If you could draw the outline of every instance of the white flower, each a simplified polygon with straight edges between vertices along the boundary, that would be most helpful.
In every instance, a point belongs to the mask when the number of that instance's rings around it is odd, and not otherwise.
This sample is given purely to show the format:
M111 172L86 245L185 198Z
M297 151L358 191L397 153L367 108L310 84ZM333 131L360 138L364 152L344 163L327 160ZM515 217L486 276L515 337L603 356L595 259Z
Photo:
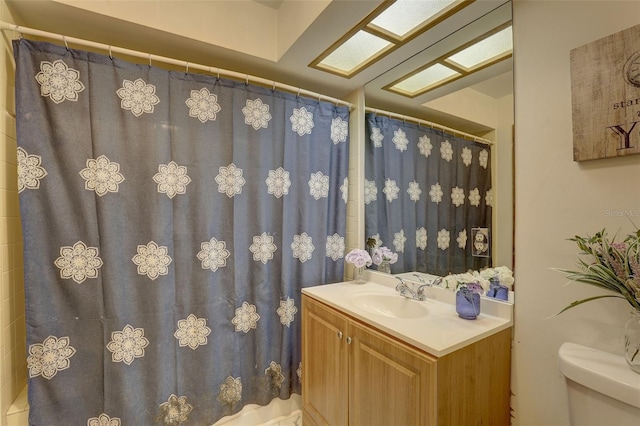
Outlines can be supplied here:
M470 148L464 147L462 151L461 157L465 166L469 167L472 161L472 152Z
M364 198L365 204L369 204L373 201L377 201L377 188L375 184L375 181L370 181L366 179L365 178L364 185Z
M452 188L451 197L452 203L457 207L465 203L464 202L465 198L464 189L460 188L456 186L456 187Z
M410 196L410 199L415 202L419 201L421 192L423 191L419 188L419 184L415 181L409 183L409 187L407 191L407 192Z
M331 135L330 137L334 144L338 145L337 144L341 142L345 142L347 140L348 132L348 122L339 117L335 117L337 118L332 119L331 128Z
M160 164L158 168L159 173L155 174L153 178L154 182L156 182L158 186L157 191L160 193L165 193L169 198L173 198L177 194L186 194L186 187L191 181L190 177L187 174L187 168L184 166L179 166L172 160L168 165Z
M299 311L295 306L295 301L288 297L286 301L280 301L279 305L280 305L276 312L279 315L281 324L285 325L289 328L292 321L293 322L295 314Z
M54 103L58 104L66 100L74 101L78 101L78 93L84 90L84 85L79 79L79 73L77 70L70 68L61 60L57 60L52 63L47 61L40 62L40 71L35 77L41 88L41 96L50 98Z
M265 370L265 374L269 379L270 384L271 388L281 388L282 384L285 379L281 372L281 365L277 364L275 361L271 361L269 367Z
M185 395L179 397L174 394L171 394L168 400L159 406L160 412L159 420L161 421L163 425L171 426L175 426L188 421L188 414L192 411L193 407L187 403L187 399Z
M168 254L168 248L165 246L159 246L153 240L146 245L137 245L137 254L131 259L137 266L137 272L141 275L147 275L150 279L155 280L159 275L168 275L168 266L172 261L171 257Z
M195 315L191 314L185 319L179 320L177 324L178 328L174 334L174 336L179 342L179 346L182 347L188 346L193 350L197 349L200 345L206 345L208 341L207 336L211 333L211 329L206 324L206 319L202 318L197 318Z
M76 352L75 348L69 345L69 337L65 336L60 338L53 336L48 336L42 344L38 343L29 345L29 354L27 360L27 366L29 370L29 378L40 376L49 380L54 377L57 373L70 367L70 359Z
M452 160L453 156L453 152L451 143L447 140L441 143L441 145L440 150L442 159L446 160L448 162Z
M116 91L117 95L121 98L121 108L125 110L129 110L137 117L145 113L153 113L154 109L154 105L156 105L160 102L159 97L155 95L156 87L151 84L146 84L144 80L137 78L134 82L127 80L123 80L123 87Z
M118 163L110 161L104 154L95 159L86 159L86 168L82 169L79 173L85 181L85 189L95 191L98 196L102 196L109 192L117 193L119 189L119 184L126 180L119 171L120 167Z
M487 206L493 206L493 194L491 189L489 189L485 194L485 202Z
M273 194L276 198L280 198L284 195L288 194L291 183L289 176L289 172L281 167L275 170L269 170L267 179L265 181L267 185L269 194Z
M237 194L241 194L242 187L246 182L242 175L243 174L243 170L239 168L232 162L228 167L219 166L219 173L215 178L216 183L218 183L218 191L221 193L225 193L230 198Z
M299 259L303 263L308 260L312 258L312 253L315 248L312 243L312 238L304 232L300 235L294 235L294 239L292 245L291 243L291 248L293 252L293 257Z
M115 331L111 333L111 340L106 346L109 351L112 352L112 362L123 362L129 366L135 359L144 357L145 349L149 344L149 340L144 337L144 328L133 328L131 325L127 324L122 331Z
M345 178L342 185L341 184L340 189L342 196L342 198L345 204L348 202L348 186L349 182L348 181L348 177L345 177Z
M310 190L310 194L317 200L323 197L327 197L329 189L329 176L324 175L321 171L310 175L310 179L308 183Z
M432 202L434 202L437 204L442 201L443 193L442 189L439 183L437 183L433 185L432 184L429 194Z
M38 189L40 184L40 179L44 178L47 174L46 170L41 165L41 157L37 155L29 155L23 148L19 147L17 150L17 161L18 183L18 191L19 193L26 189Z
M385 182L385 186L384 187L383 192L386 196L386 198L388 202L392 202L393 200L398 198L399 189L396 184L396 181L388 178Z
M428 158L430 155L433 147L432 145L429 137L425 135L424 135L419 138L418 146L420 153L421 154Z
M466 230L462 230L461 233L460 231L456 240L459 248L464 249L466 248L467 237L467 233Z
M468 197L469 201L472 206L479 206L481 198L478 188L476 188L471 190Z
M422 227L416 230L416 247L425 250L427 246L427 232L426 228Z
M235 378L228 376L224 383L220 387L220 392L218 396L217 400L224 404L232 405L241 400L242 396L242 384L241 377Z
M267 235L264 231L260 236L253 236L253 242L249 248L253 255L253 260L260 261L265 265L269 260L273 259L273 254L277 248L273 242L274 240L272 236Z
M400 230L399 232L395 233L394 232L394 237L393 244L397 252L404 252L404 249L405 243L407 239L404 234L404 230Z
M73 279L76 283L80 284L86 280L97 277L99 268L103 265L103 261L98 255L98 248L94 247L88 247L82 241L78 241L72 246L64 246L60 248L60 257L53 262L60 270L60 276L64 279Z
M394 136L392 140L396 148L397 149L401 152L402 152L407 149L408 142L409 142L404 131L401 129L397 129L399 130L394 131Z
M217 101L217 97L215 94L211 94L207 88L202 88L200 91L196 90L191 90L191 97L185 101L186 105L190 108L188 116L198 118L203 124L207 121L215 121L217 112L220 112L221 108Z
M256 306L246 302L243 302L241 307L235 310L235 315L231 322L235 327L235 331L241 331L247 333L252 329L257 329L257 321L261 318L257 313Z
M327 236L326 249L326 257L331 257L334 261L340 258L344 258L345 245L344 238L339 235L338 233L333 234L335 235Z
M381 133L381 129L376 127L373 127L371 132L370 139L373 143L374 147L378 148L382 146L382 142L385 136Z
M479 162L480 166L486 169L488 165L488 151L484 149L479 153Z
M117 417L112 418L106 414L102 413L97 417L89 418L87 421L87 426L121 426L121 419Z
M514 280L513 273L508 267L504 266L499 266L494 268L497 274L500 284L509 288L514 284Z
M448 249L450 244L450 233L449 231L445 229L441 229L438 233L437 238L437 244L439 249L444 250Z
M307 134L311 134L312 130L314 126L313 118L313 114L307 111L305 107L303 107L298 109L294 108L293 113L290 118L292 125L292 130L300 136Z
M255 131L261 128L267 128L268 124L272 117L269 111L269 105L263 103L261 99L257 98L256 100L247 100L246 105L242 110L245 117L245 123L252 126Z
M215 238L211 238L210 241L201 243L201 250L197 253L197 257L202 263L202 269L209 269L215 272L220 267L226 267L226 259L230 257L230 253L226 248L226 243L223 241L219 241Z

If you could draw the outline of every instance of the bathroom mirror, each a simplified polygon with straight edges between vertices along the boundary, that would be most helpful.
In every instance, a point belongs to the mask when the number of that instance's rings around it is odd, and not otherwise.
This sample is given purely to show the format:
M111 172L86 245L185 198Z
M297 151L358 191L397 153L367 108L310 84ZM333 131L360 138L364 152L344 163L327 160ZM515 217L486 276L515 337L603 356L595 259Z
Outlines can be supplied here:
M457 131L456 137L466 133L491 141L491 187L494 198L489 228L491 257L486 265L513 267L513 152L513 76L511 55L481 69L424 92L406 96L389 89L401 78L437 63L459 50L511 25L511 2L473 2L475 6L486 8L468 16L458 13L448 19L449 30L454 29L446 34L431 33L431 38L425 40L425 48L367 83L365 87L365 98L368 111L383 115L390 111L394 113L438 124ZM393 273L413 272L392 268ZM385 242L385 245L393 249L391 242ZM423 189L423 196L430 191ZM453 26L455 19L459 21Z

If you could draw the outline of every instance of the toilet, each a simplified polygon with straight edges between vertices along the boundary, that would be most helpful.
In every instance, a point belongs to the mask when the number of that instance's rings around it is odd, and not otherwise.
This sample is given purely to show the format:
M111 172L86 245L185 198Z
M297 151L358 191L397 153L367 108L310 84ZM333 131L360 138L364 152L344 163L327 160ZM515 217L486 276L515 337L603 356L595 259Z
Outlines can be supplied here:
M559 368L566 379L568 394L570 419L571 425L580 426L597 426L640 425L640 374L633 372L626 363L624 357L568 342L562 345L559 350Z

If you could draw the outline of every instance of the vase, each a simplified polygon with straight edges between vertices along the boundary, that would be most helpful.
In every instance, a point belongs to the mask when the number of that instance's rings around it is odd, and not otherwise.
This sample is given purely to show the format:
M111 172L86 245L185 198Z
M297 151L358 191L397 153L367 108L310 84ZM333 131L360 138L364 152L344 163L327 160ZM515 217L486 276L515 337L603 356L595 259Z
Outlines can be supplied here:
M459 289L456 294L456 311L461 318L471 320L475 320L480 313L480 294L471 291L466 289Z
M385 273L390 274L391 272L390 265L389 261L385 260L381 260L383 261L378 265L377 271Z
M357 284L362 284L366 282L365 275L365 266L359 267L354 266L354 282Z
M626 323L624 328L625 346L625 356L627 363L633 371L640 374L640 310L633 309L629 318Z
M507 301L509 292L508 288L499 284L500 283L494 280L490 280L490 286L487 292L487 296L493 298Z

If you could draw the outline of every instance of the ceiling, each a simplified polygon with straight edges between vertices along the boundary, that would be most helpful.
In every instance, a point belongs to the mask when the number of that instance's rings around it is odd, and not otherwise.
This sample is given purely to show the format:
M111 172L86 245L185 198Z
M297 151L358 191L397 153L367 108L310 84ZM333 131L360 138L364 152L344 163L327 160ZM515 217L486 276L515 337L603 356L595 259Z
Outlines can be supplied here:
M476 73L411 99L382 89L385 85L511 19L511 6L508 0L477 0L349 79L307 66L320 54L383 2L378 0L128 0L111 2L79 0L6 0L16 24L51 32L145 52L261 77L342 99L359 88L364 87L367 106L421 118L474 134L481 134L488 129L482 125L462 120L424 105L436 99L470 88L493 99L512 94L512 60L508 59Z

